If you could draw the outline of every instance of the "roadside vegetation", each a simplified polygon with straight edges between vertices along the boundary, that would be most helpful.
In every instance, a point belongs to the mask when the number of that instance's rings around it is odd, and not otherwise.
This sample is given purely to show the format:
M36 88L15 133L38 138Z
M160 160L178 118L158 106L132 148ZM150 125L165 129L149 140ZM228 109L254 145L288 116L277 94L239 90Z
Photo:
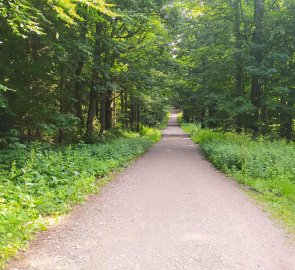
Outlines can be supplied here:
M131 161L143 154L155 142L159 140L161 136L159 131L151 128L143 128L142 134L117 132L117 136L110 134L97 144L79 144L68 146L56 147L49 145L31 144L22 149L8 149L1 152L0 159L0 270L4 267L5 263L11 256L15 256L18 250L24 248L35 232L46 229L49 224L50 218L59 216L69 211L73 205L83 202L89 194L96 193L104 182L103 178L107 177L112 172L124 167Z
M75 203L83 201L86 195L95 192L98 188L96 180L125 165L131 160L142 154L160 135L155 129L164 127L167 120L167 113L171 105L184 112L179 121L200 123L201 130L196 125L181 123L186 132L193 132L192 139L201 145L202 150L215 166L253 189L277 209L288 223L295 224L294 210L294 181L295 51L295 1L204 0L200 1L150 0L70 0L64 1L0 0L0 266L29 240L34 232L46 227L46 217L63 213ZM227 131L236 131L239 135Z
M235 179L240 183L249 187L254 193L255 197L260 199L266 203L272 210L274 215L284 220L287 225L293 230L295 229L295 143L287 143L282 140L272 140L263 136L253 139L249 134L239 134L232 132L214 131L207 129L200 129L196 124L183 124L182 126L185 131L191 134L192 140L199 145L206 158L213 163L216 168Z

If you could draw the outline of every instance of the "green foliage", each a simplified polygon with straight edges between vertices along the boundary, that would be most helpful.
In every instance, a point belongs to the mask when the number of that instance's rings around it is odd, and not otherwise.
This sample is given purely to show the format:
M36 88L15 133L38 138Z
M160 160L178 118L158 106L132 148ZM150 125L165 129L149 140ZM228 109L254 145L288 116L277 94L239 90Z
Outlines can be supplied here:
M148 139L152 141L152 142L156 142L160 141L161 137L161 132L159 130L147 127L142 127L141 131L140 132L140 133L143 137Z
M235 0L231 1L223 0L206 0L201 2L186 0L173 5L176 14L179 38L175 45L174 52L178 67L177 81L173 86L175 95L174 104L183 111L183 117L186 122L199 122L205 128L252 132L256 135L261 134L279 138L285 138L290 141L294 138L295 94L294 85L294 73L295 69L294 52L295 40L294 36L295 10L294 1L287 1L279 0L274 2L265 0L255 1ZM253 7L261 2L261 8Z
M1 84L0 85L0 108L4 109L5 108L7 107L7 101L4 95L4 93L7 93L8 91L12 91L12 90Z
M198 130L196 129L198 129L196 124L190 123L182 123L181 126L184 131L189 134L192 134Z
M193 141L199 144L205 156L219 169L228 175L232 176L240 182L250 187L261 194L262 198L268 202L276 211L281 213L280 216L288 222L291 226L295 228L295 217L294 213L295 199L295 146L293 142L288 144L284 141L272 141L265 137L260 137L254 140L249 136L245 134L240 135L235 133L227 133L208 130L199 130L192 135Z
M170 117L170 112L167 113L166 111L165 117L164 115L161 121L160 121L156 127L161 130L166 128L168 124Z
M178 113L177 117L177 121L180 125L184 124L183 113Z
M38 1L34 0L13 0L9 1L0 1L0 140L4 142L12 129L17 130L21 142L43 141L49 143L75 143L83 140L94 141L98 135L117 127L128 130L139 131L139 126L144 125L155 127L159 125L166 116L168 100L164 94L169 88L169 76L171 61L170 48L165 45L172 41L165 28L160 12L165 2L143 1L65 0Z
M143 137L133 133L125 133L125 137L113 139L107 143L90 145L80 144L55 149L51 146L31 145L23 149L14 149L1 152L0 159L1 163L0 174L0 269L4 266L5 261L16 254L17 250L21 249L31 239L34 232L47 229L47 216L54 216L62 214L69 210L74 204L83 202L88 194L98 191L100 179L108 175L113 171L125 166L133 159L143 154L151 145L155 141L159 139L159 131L145 128Z

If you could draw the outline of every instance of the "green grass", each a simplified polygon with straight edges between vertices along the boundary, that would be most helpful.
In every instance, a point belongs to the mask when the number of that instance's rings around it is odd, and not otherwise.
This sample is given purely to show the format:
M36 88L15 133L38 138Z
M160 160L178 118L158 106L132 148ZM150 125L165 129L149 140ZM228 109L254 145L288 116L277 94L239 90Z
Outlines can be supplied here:
M100 186L98 178L106 177L112 172L124 167L132 160L143 154L155 141L159 140L161 136L159 132L152 129L145 128L140 136L136 134L125 134L124 138L114 138L109 142L91 145L81 144L55 149L49 146L36 145L21 149L2 151L0 157L0 269L3 269L8 259L16 255L18 250L24 248L35 232L46 229L48 225L48 218L61 215L69 211L74 204L85 202L86 196L97 192Z
M261 137L254 141L249 135L243 134L216 132L209 130L203 130L197 129L192 132L192 140L200 145L202 151L208 160L212 162L218 169L237 180L240 183L250 187L256 193L255 197L263 201L275 216L285 221L285 222L292 231L295 229L295 147L294 143L287 144L285 141L271 141L266 138ZM188 129L185 125L183 129Z
M197 125L192 123L182 123L181 126L184 131L185 132L189 134L191 134L197 130Z

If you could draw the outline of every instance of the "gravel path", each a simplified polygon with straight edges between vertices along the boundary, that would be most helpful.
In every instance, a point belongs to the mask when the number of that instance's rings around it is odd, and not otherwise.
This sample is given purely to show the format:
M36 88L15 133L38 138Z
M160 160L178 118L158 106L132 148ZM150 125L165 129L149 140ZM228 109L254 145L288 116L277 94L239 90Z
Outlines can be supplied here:
M32 244L28 252L24 253L19 261L13 261L8 269L35 270L119 270L166 270L183 269L198 270L249 270L253 269L278 270L295 270L295 247L290 245L290 240L283 230L277 227L258 206L252 203L236 184L215 170L201 155L197 147L175 124L175 115L171 116L170 126L163 132L163 140L154 146L150 152L123 172L98 196L92 196L87 204L76 208L73 214L59 225L48 232L42 234Z

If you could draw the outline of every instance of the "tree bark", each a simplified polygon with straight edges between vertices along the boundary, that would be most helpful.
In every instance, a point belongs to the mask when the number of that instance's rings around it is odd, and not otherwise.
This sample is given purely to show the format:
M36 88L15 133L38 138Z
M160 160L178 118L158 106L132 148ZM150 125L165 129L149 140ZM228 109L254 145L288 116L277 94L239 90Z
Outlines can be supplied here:
M129 123L128 118L128 92L129 91L125 90L124 97L124 125L127 130L128 128L128 123L129 125L128 121Z
M99 22L96 24L95 43L94 47L95 46L93 58L93 63L92 78L91 89L89 99L89 104L87 122L86 126L87 132L87 136L91 136L93 132L93 123L95 118L97 107L98 97L98 93L97 89L99 82L99 70L98 70L100 63L101 53L101 49L100 34L103 29L103 24Z
M140 132L141 120L141 102L139 101L137 101L136 112L136 132Z
M100 99L100 123L101 125L100 130L100 134L103 134L105 132L106 128L106 93L104 90L101 94Z
M243 76L243 66L241 54L242 44L243 40L242 39L242 35L240 27L241 23L241 14L240 10L241 6L240 4L240 0L235 0L234 2L235 22L234 29L236 41L235 40L236 54L236 72L235 76L236 86L236 91L237 97L241 97L244 95ZM243 127L243 118L244 118L242 114L238 114L236 117L236 130L237 132L241 132Z
M255 0L254 17L254 25L253 42L252 55L255 61L255 66L257 69L261 66L263 59L263 51L262 47L263 39L263 30L264 8L264 0ZM251 90L251 101L255 108L252 120L251 126L254 133L258 135L260 124L261 111L262 101L262 87L261 78L256 72L252 75Z
M85 62L81 61L78 61L77 66L75 72L74 92L75 100L75 104L76 116L79 120L80 124L79 126L82 128L84 128L84 120L82 106L83 102L82 93L82 89L81 76L82 72Z
M117 101L115 96L113 99L113 107L112 111L113 115L113 121L112 119L113 123L113 127L116 128L117 124Z
M105 110L105 116L106 130L110 130L112 128L113 124L113 114L112 105L113 91L109 90L106 95Z
M292 112L293 107L294 109L295 99L295 88L290 88L287 97L281 97L281 106L286 108L283 110L281 110L280 117L280 136L290 141L293 139L293 120L294 116Z
M135 106L135 99L133 94L131 94L130 101L130 127L133 132L134 130L134 126L136 117Z
M206 116L206 112L205 108L202 108L201 111L201 129L205 129L206 128L205 121Z

